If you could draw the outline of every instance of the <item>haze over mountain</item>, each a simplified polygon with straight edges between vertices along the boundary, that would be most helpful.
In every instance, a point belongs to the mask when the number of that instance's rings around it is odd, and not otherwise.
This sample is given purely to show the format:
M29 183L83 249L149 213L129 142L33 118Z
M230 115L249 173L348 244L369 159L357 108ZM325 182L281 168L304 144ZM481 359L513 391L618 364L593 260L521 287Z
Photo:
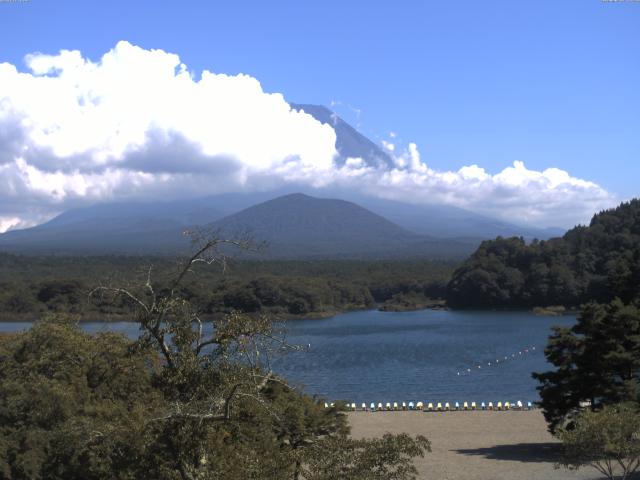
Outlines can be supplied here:
M298 193L284 196L257 205L213 223L212 227L230 236L246 231L269 244L265 254L269 257L369 257L373 256L388 257L462 257L472 251L474 245L464 242L449 241L445 242L411 232L378 215L351 202L333 199L320 199Z
M459 238L492 239L498 236L508 237L521 236L528 240L535 239L546 239L563 234L565 230L558 228L537 228L522 226L482 215L459 208L445 205L417 205L371 197L354 197L353 201L391 220L404 228L417 233L439 238Z
M82 253L172 254L187 251L189 244L182 231L201 225L228 238L250 235L257 242L267 242L259 258L322 258L407 257L460 258L470 253L478 243L473 241L444 241L411 232L376 214L353 203L342 200L315 198L300 193L282 196L250 207L205 225L202 220L221 216L216 210L199 207L195 202L151 206L147 204L107 205L66 213L47 223L34 228L8 232L0 236L0 249L17 252L41 253Z

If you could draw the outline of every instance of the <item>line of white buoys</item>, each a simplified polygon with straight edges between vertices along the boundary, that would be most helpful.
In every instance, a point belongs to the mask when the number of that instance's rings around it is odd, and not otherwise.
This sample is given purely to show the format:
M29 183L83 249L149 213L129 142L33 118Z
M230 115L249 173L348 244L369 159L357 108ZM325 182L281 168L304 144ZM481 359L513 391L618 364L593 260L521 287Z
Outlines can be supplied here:
M476 363L473 367L463 368L457 371L457 376L463 376L471 374L473 370L480 370L484 367L485 368L496 367L500 365L503 365L512 359L518 358L521 356L527 355L536 352L536 346L530 346L522 349L509 355L505 355L495 359Z
M520 411L531 410L535 406L529 401L525 403L519 400L515 402L504 401L506 402L498 401L495 405L491 401L487 403L481 402L479 408L475 401L470 402L466 401L461 405L457 401L452 405L448 402L436 402L434 407L434 402L429 402L425 405L423 401L413 402L387 402L383 404L382 402L371 402L369 406L363 402L359 408L356 403L346 403L348 410L355 411L367 411L371 412L382 411L413 411L436 412L459 411L474 411L478 410L495 411L520 410ZM324 403L325 408L334 408L336 403L328 403Z

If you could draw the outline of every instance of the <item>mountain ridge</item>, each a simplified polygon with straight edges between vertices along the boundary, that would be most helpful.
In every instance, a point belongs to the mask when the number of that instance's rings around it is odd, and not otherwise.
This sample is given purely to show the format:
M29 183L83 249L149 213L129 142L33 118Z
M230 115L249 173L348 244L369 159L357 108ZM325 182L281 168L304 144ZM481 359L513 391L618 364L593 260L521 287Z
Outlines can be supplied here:
M70 221L75 215L67 215L60 220L29 229L9 232L0 236L0 249L11 252L68 254L77 253L174 254L187 251L189 243L183 234L185 230L202 228L228 238L249 234L258 242L265 242L267 246L261 253L261 258L404 258L408 257L435 258L463 258L479 243L478 239L445 241L409 231L377 214L347 200L318 198L296 192L262 202L204 225L190 225L177 219L149 217L141 219L135 216L121 219L79 216L76 224ZM107 208L105 212L110 213L113 209ZM136 227L132 231L132 221Z

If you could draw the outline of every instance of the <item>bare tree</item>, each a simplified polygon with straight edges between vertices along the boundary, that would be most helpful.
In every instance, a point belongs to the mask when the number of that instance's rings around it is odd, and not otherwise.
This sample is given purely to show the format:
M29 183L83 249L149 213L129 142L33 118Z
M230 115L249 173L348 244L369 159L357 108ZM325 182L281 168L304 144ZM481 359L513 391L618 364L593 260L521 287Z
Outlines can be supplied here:
M207 319L203 318L197 308L183 296L181 289L187 277L193 274L198 265L218 264L224 271L228 265L225 249L256 250L255 244L249 238L230 240L197 232L188 232L193 239L194 253L181 263L177 271L163 289L153 283L153 267L149 267L143 284L131 287L101 286L91 291L91 296L108 295L125 298L134 306L136 318L142 328L138 345L155 347L160 354L164 365L159 376L159 383L170 406L168 410L160 413L153 421L183 427L187 425L194 431L187 448L176 448L176 461L183 479L198 479L198 472L207 468L206 453L206 425L214 422L231 421L236 402L250 401L276 416L262 394L270 381L279 381L271 370L271 357L275 351L295 348L285 343L283 334L275 330L271 321L264 315L251 316L238 312Z

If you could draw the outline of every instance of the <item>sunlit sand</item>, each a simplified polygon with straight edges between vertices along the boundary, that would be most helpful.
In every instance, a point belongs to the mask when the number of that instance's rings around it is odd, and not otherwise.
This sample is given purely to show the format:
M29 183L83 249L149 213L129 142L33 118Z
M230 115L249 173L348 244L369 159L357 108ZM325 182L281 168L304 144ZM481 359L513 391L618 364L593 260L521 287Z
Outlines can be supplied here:
M546 431L546 424L540 410L528 411L489 412L485 411L432 413L412 412L352 412L348 414L353 436L357 438L379 436L387 432L425 435L432 442L432 453L415 460L422 479L447 480L548 480L575 479L588 480L600 478L594 469L583 469L577 472L554 468L558 452L558 442Z

